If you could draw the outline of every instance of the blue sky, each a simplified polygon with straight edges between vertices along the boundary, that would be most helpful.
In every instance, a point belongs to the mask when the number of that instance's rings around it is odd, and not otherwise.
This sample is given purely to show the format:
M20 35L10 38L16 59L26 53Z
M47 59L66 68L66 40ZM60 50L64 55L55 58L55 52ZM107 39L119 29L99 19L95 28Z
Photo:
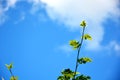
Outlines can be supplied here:
M120 74L120 45L120 7L119 0L62 0L55 0L57 1L51 0L0 0L0 77L4 77L5 80L9 80L10 74L6 68L4 64L8 64L12 62L14 66L13 73L19 77L19 80L55 80L60 74L61 70L68 68L74 70L75 64L75 60L77 51L73 50L69 45L69 41L73 39L79 40L81 33L80 35L82 29L79 25L82 20L86 20L87 23L86 32L93 36L93 41L84 41L84 43L80 56L81 57L87 56L92 58L93 62L85 65L80 65L78 71L81 73L91 76L93 80L120 80L119 74Z

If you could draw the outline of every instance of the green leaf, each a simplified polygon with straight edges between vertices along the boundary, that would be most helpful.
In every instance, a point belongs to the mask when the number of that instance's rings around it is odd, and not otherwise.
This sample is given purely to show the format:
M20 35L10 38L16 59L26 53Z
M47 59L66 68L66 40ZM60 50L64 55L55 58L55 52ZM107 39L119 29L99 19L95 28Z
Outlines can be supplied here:
M83 57L83 58L78 59L78 63L81 64L86 64L88 62L92 62L92 60L91 59L87 57Z
M86 21L84 19L80 24L80 26L85 27L86 27Z
M78 41L74 40L72 40L68 43L74 48L72 49L77 49L80 45Z
M5 64L5 65L9 71L12 67L13 68L12 62L11 64L7 65L9 64Z
M61 72L64 76L71 78L73 77L74 73L73 71L69 69L66 69Z
M76 75L81 73L77 72L76 71ZM75 73L75 72L74 71L74 73Z
M69 79L73 78L75 73L76 72L74 72L68 68L69 69L66 69L61 72L62 74L65 78L66 80L66 78ZM76 74L79 74L77 71Z
M10 80L18 80L18 77L16 76L13 77L12 75L10 78Z
M72 80L73 76L74 78L75 73L75 72L74 72L68 68L69 69L64 69L61 73L63 74L56 79L58 80ZM81 73L77 72L76 71L76 75L80 74Z
M64 80L64 76L60 76L56 79L59 80Z
M84 34L83 39L88 40L92 40L92 37L88 34Z
M90 80L92 78L90 76L80 75L81 76L77 76L76 79L77 80Z

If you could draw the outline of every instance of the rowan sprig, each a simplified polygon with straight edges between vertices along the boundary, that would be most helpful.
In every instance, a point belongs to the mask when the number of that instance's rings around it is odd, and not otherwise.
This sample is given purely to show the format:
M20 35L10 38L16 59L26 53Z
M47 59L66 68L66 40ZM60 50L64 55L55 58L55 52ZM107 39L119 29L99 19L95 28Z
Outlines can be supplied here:
M89 62L92 62L92 59L88 57L83 57L79 58L79 53L80 55L81 47L84 39L85 40L92 40L92 38L89 34L85 34L84 32L86 27L86 22L84 19L80 24L80 25L83 29L82 34L81 38L82 37L80 41L74 40L70 40L69 45L72 46L73 49L77 49L78 51L76 61L75 71L73 71L68 68L69 69L65 69L60 73L63 74L56 79L59 80L90 80L91 78L92 77L81 74L78 72L77 72L79 64L85 64Z

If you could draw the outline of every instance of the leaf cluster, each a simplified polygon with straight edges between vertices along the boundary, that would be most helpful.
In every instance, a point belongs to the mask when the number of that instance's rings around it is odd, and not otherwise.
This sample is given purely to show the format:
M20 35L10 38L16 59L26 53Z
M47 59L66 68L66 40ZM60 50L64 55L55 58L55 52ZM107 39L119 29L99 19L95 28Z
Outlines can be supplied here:
M93 61L89 58L87 57L83 57L79 59L78 58L78 63L81 64L86 64L87 62L91 62Z
M90 76L86 76L82 74L83 75L77 76L75 80L90 80L92 78Z
M76 73L77 77L75 79L73 78L75 74L75 72L74 72L68 68L69 69L66 69L61 72L62 74L62 76L60 76L56 79L59 80L90 80L92 78L90 76L86 76L82 74L80 76L79 74L81 73L77 72Z
M80 26L85 27L86 27L86 21L84 19L80 24Z
M11 63L12 64L7 65L9 64L5 64L5 65L7 68L9 70L13 68L13 64Z
M71 40L69 43L71 47L72 45L73 49L77 49L80 45L80 43L79 42L75 40Z
M75 72L71 70L69 69L70 68L66 69L61 72L62 76L59 76L57 80L71 80L74 76ZM76 74L79 74L79 72L76 72Z

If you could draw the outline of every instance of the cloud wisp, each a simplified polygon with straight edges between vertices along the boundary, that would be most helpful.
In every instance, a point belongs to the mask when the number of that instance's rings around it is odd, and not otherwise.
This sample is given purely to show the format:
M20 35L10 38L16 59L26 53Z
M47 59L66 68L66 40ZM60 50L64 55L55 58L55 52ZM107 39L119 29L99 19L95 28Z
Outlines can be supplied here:
M17 0L4 0L6 1L3 0L1 1L0 2L0 24L4 23L7 18L7 15L4 14L10 9L8 8L14 8L16 3L17 3ZM3 3L6 3L4 6Z
M106 46L104 46L104 50L110 51L109 52L110 55L113 50L116 56L120 56L120 43L114 40L112 41Z

